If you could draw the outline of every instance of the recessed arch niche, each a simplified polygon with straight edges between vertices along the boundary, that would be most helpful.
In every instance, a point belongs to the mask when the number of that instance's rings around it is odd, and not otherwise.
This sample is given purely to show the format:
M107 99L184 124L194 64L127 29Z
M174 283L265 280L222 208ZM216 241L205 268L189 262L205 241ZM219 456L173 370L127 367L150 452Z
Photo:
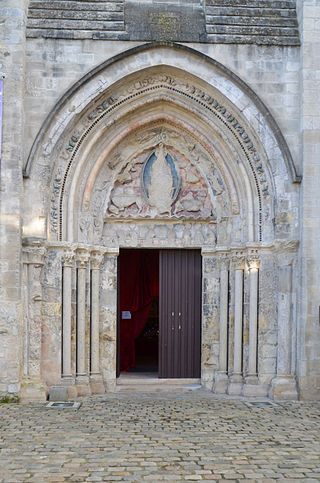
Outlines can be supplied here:
M80 387L77 392L115 387L116 325L116 259L119 247L200 248L203 256L202 383L218 392L267 394L277 369L279 355L277 351L278 323L275 299L278 281L275 271L280 253L295 253L297 223L287 221L294 220L298 197L296 172L288 148L278 127L262 101L235 75L213 60L182 46L158 44L138 47L103 64L79 81L58 103L42 127L31 151L25 171L25 223L29 223L36 211L47 220L46 240L42 242L48 254L45 270L48 291L44 305L57 303L56 312L46 318L46 336L43 343L43 371L46 384L64 383ZM277 215L283 205L291 215L287 218ZM86 313L90 314L90 329L86 328ZM93 291L86 295L87 285ZM33 199L33 206L28 205L28 199ZM73 295L81 289L81 297Z
M84 184L85 175L89 180L85 185L87 198L96 172L100 171L101 165L118 150L121 143L122 158L126 156L125 139L128 143L132 133L136 133L136 138L151 125L167 123L174 128L177 138L179 132L189 145L183 148L189 150L189 157L199 156L199 164L205 157L208 163L212 162L213 169L220 169L222 177L229 189L231 208L230 216L235 220L236 214L242 212L248 232L234 235L234 241L261 241L270 237L271 224L273 208L273 181L269 171L267 158L263 148L237 109L232 109L228 100L223 98L212 89L203 90L202 81L198 86L193 75L186 83L186 76L175 70L161 67L139 73L144 79L137 81L129 76L126 80L128 85L123 85L124 81L96 101L95 105L90 107L90 112L85 112L78 121L76 129L69 133L70 139L66 138L58 170L58 183L61 178L61 189L52 203L52 214L56 210L53 226L50 226L50 236L76 242L77 236L72 225L77 209L81 204L75 197L82 188L79 184ZM138 149L131 138L131 152ZM91 165L92 173L87 172ZM269 214L268 218L262 212Z

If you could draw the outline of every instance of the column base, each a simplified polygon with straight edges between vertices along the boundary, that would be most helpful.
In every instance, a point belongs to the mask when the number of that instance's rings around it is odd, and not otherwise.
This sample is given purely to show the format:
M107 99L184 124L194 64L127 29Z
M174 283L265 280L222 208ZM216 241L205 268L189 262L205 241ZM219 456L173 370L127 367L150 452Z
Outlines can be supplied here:
M259 383L258 375L256 374L247 374L245 378L245 384L254 385L258 385Z
M62 376L61 379L61 385L70 387L75 385L75 378L71 375L67 375L69 376Z
M227 393L230 395L241 395L242 393L243 383L243 379L242 374L234 373L229 380L228 388L227 389Z
M276 376L271 382L270 397L276 401L298 400L298 396L296 380L294 376Z
M248 374L245 378L245 382L243 386L243 390L242 392L243 396L250 397L250 396L261 397L268 397L269 385L259 383L259 379L257 374Z
M86 396L91 395L91 389L89 384L87 385L80 384L76 384L75 388L77 392L77 396Z
M61 383L62 386L66 387L67 392L67 396L68 400L76 398L78 394L77 391L75 384L75 380L73 376L72 375L68 376L62 376Z
M21 388L19 396L21 400L26 401L47 401L47 393L46 389L41 380L39 376L24 376L21 384Z
M243 386L242 395L246 397L252 397L250 396L257 397L268 397L269 387L268 385L259 384L255 385L248 384L244 384Z
M81 374L77 374L76 379L76 386L77 396L82 396L91 395L91 391L90 386L89 379L88 375Z
M116 378L112 379L108 379L104 380L105 392L115 392L117 383L116 382Z
M224 394L227 392L228 386L228 376L226 372L221 371L217 371L215 375L215 378L212 391L217 394Z
M90 377L90 384L91 394L102 394L106 392L102 377L100 374L91 374Z

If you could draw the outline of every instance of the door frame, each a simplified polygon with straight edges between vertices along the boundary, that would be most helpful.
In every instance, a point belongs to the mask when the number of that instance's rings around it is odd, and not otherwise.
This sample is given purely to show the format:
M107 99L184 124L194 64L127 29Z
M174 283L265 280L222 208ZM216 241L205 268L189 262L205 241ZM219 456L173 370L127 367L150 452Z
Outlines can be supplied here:
M172 250L189 250L198 251L201 257L201 274L200 285L201 283L200 292L201 290L200 299L201 299L200 306L200 338L199 342L200 348L200 379L202 374L202 343L203 321L203 277L202 254L202 249L195 247L185 247L181 248L173 247L133 247L127 246L125 247L119 247L119 253L117 267L117 305L116 320L117 324L116 333L116 379L120 378L120 346L121 342L120 337L120 325L121 321L120 306L120 266L121 260L120 256L121 254L121 250L131 249L129 250L156 250L160 253L161 251ZM158 370L157 379L160 379L159 375L160 369L160 336L159 334L158 355ZM159 328L160 326L160 285L159 287ZM160 263L160 255L159 257L159 265ZM160 272L159 275L160 278Z

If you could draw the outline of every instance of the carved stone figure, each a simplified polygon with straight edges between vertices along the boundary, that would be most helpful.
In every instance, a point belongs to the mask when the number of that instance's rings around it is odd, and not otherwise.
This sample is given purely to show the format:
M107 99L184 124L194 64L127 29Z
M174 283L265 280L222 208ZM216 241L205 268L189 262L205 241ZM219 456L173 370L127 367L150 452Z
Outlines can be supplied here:
M172 172L166 158L164 146L161 142L155 153L155 159L151 167L150 174L150 185L145 187L148 195L147 198L150 205L157 213L162 214L166 213L170 214L173 200L173 190L174 192Z

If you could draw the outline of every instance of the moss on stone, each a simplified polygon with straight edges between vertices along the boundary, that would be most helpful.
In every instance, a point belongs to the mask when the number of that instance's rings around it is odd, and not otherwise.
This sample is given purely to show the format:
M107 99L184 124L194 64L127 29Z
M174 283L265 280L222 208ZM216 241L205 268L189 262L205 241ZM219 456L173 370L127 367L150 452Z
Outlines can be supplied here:
M15 403L19 403L19 398L17 395L9 394L8 394L1 397L0 398L0 404L6 404Z

